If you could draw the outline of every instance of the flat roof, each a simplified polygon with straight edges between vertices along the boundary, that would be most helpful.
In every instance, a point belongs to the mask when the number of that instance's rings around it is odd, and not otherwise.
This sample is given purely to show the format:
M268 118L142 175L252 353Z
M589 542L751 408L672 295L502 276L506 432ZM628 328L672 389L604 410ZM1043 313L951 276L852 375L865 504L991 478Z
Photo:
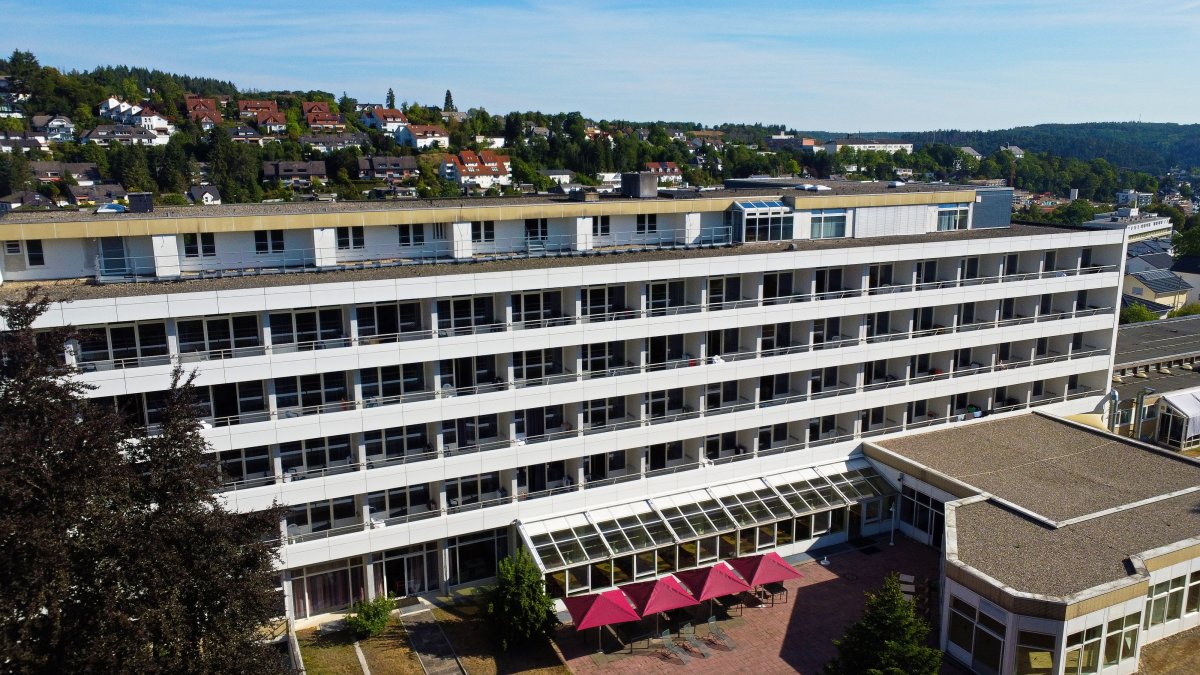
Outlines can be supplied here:
M1115 359L1115 367L1119 368L1156 362L1184 356L1200 355L1200 315L1172 319L1151 321L1119 326Z
M1147 377L1122 376L1122 382L1111 385L1118 393L1120 400L1133 400L1144 387L1151 387L1157 395L1200 387L1200 371L1187 370L1177 367L1171 367L1168 374L1155 370L1145 373Z
M1020 592L1062 598L1131 576L1136 573L1130 557L1200 536L1200 493L1193 492L1058 528L1050 528L989 500L966 504L955 509L957 554L960 561Z
M1156 452L1128 439L1039 414L1026 414L881 441L878 446L1053 522L1066 521L1178 491L1200 486L1200 464L1168 452Z
M1200 539L1200 462L1088 427L1032 412L1013 417L967 424L960 427L883 441L875 445L979 491L983 498L972 498L951 507L954 527L947 549L958 561L1017 591L1062 599L1137 574L1131 556ZM887 464L887 457L872 457Z
M1081 230L1067 226L1014 224L1008 227L948 231L914 235L753 243L713 248L678 248L624 252L620 249L600 249L587 255L548 252L545 256L455 261L443 258L438 261L365 269L337 269L320 272L297 272L173 280L97 284L85 279L26 282L7 281L0 285L0 299L22 297L26 288L35 285L40 287L55 300L72 300L142 296L172 293L202 292L311 284L365 281L445 275L497 272L533 269L649 262L664 260L778 253L787 251L793 246L800 251L811 251L980 239L1052 235Z
M320 213L346 213L427 209L466 208L567 204L576 205L597 203L575 201L564 195L535 195L529 196L475 197L375 201L310 202L204 205L185 207L159 207L151 213L98 214L92 209L31 212L11 212L0 219L2 224L25 224L171 218L224 218L242 216L308 215ZM658 198L638 199L614 193L600 193L600 203L626 202L649 203L672 203L691 197L710 199L740 199L745 197L793 195L798 199L836 196L881 195L901 193L930 193L975 190L978 186L916 183L890 188L883 182L867 182L808 179L790 182L796 184L801 182L825 185L831 190L819 192L785 189L786 183L752 188L693 191L660 191Z

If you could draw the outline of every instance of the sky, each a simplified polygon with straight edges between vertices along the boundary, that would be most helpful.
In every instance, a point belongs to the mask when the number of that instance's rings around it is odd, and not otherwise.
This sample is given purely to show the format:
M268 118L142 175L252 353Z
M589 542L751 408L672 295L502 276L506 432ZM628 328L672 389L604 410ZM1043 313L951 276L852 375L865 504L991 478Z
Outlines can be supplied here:
M593 2L525 0L344 3L210 0L202 3L62 0L52 5L28 0L0 0L0 16L6 17L0 51L31 50L42 64L66 70L125 64L232 81L241 89L317 89L381 104L389 87L400 101L440 105L449 88L459 109L482 107L493 113L581 111L588 118L780 124L796 129L845 132L992 129L1049 122L1128 121L1200 123L1200 89L1191 83L1190 71L1200 56L1200 1L1142 0L1003 0L720 2Z

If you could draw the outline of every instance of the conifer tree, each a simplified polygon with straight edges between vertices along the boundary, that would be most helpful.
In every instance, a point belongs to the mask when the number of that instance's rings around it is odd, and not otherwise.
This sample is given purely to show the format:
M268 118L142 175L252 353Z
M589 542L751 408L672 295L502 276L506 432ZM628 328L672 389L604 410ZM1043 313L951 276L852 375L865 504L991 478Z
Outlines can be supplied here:
M848 627L842 637L834 641L838 655L823 667L822 675L935 675L939 671L942 655L941 650L925 645L930 629L929 624L917 615L914 603L904 596L896 575L892 574L886 579L882 588L866 594L866 605L862 618Z
M449 89L446 92L443 107L443 112L457 112L452 95Z

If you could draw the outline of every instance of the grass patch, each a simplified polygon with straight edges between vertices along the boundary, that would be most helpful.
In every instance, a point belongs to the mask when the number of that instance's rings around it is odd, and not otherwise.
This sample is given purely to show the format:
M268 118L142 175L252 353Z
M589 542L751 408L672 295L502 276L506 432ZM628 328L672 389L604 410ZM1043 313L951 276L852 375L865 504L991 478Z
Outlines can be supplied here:
M552 648L548 640L542 644L515 649L506 653L500 652L492 642L481 605L473 602L463 602L446 609L436 606L432 610L442 629L451 643L468 675L502 675L510 673L529 673L535 675L569 675L570 671L565 667Z
M398 616L393 616L384 631L379 635L360 641L360 646L372 675L423 675L424 671L415 652L410 647L407 635Z
M306 671L310 675L363 675L353 645L353 638L347 629L330 634L320 635L317 628L297 632L297 639Z

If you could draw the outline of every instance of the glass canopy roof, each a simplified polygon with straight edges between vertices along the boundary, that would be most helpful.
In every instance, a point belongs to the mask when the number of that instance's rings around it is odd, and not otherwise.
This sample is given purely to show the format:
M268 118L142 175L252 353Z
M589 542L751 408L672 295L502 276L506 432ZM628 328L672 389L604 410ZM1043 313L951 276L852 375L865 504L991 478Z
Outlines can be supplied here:
M736 482L517 525L518 529L531 547L542 570L549 571L657 548L699 538L797 517L894 492L884 479L864 460L857 460L792 471L763 478Z
M743 211L766 210L773 210L787 212L791 210L783 202L774 200L762 201L755 201L735 202L735 207Z

